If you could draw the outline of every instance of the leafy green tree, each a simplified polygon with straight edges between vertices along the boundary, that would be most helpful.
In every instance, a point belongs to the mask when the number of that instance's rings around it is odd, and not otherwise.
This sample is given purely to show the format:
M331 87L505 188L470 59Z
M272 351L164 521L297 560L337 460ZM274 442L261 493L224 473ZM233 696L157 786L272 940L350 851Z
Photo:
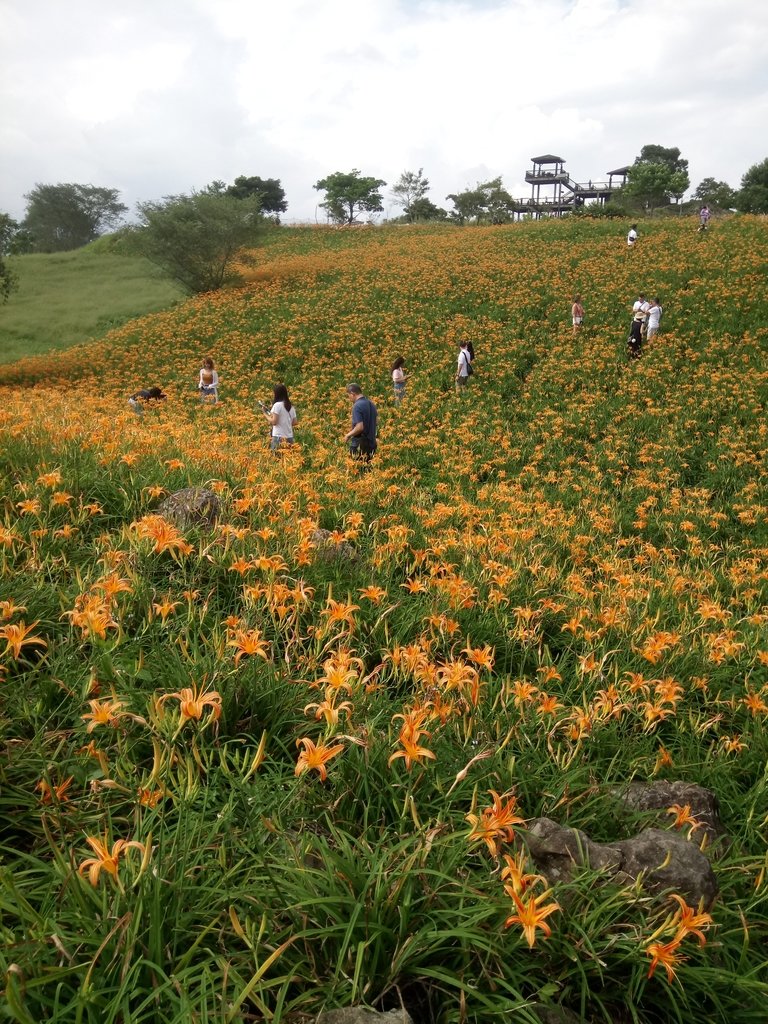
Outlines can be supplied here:
M141 226L132 232L132 249L152 261L192 293L216 290L225 284L238 283L241 279L236 265L249 259L242 249L255 244L262 221L259 198L238 199L214 189L208 189L186 195L168 196L159 202L144 202L137 205Z
M119 201L119 192L114 189L103 188L90 185L68 184L45 185L36 184L35 188L25 196L28 205L23 227L31 233L35 251L47 252L68 251L88 244L106 231L115 228L127 211L127 207Z
M668 148L657 145L645 145L629 170L627 184L622 192L623 196L637 201L647 210L652 210L658 207L668 205L672 198L680 200L690 185L688 173L688 161L681 158L679 147Z
M364 212L381 212L383 208L383 200L379 189L387 184L384 180L362 176L358 170L354 169L350 173L336 172L318 181L313 188L325 192L325 201L320 204L327 212L331 219L337 223L353 224L358 215Z
M747 213L768 213L768 158L759 163L752 166L743 176L740 190L737 194L736 201L736 206L739 211Z
M256 196L260 201L262 213L269 213L277 215L286 212L288 206L283 188L279 179L262 179L257 176L239 176L226 190L227 194L238 199L246 199Z
M427 192L430 188L428 179L423 177L423 167L416 172L408 171L403 172L397 182L392 188L393 197L395 202L402 207L407 220L412 222L417 219L414 213L414 208L424 201Z
M493 224L505 223L509 221L514 210L514 201L502 184L501 176L484 183L478 183L474 189L469 189L457 194L449 194L446 198L452 201L455 208L450 215L461 224L473 220L478 224L486 219Z
M14 237L18 227L17 222L7 214L0 212L0 301L7 302L11 292L19 285L16 276L7 265L4 256L11 251Z
M491 224L500 224L509 222L514 212L514 201L508 191L503 187L501 176L478 186L484 197L484 207Z
M468 221L476 220L478 224L484 211L485 196L478 185L475 189L468 189L456 194L447 194L446 199L451 200L454 205L454 210L450 211L450 216L461 225Z
M448 215L446 210L439 207L426 197L422 197L413 201L410 207L410 215L408 219L412 222L427 221L446 220Z
M692 197L697 202L722 209L730 209L735 205L736 193L726 182L716 180L712 177L707 177L699 184Z

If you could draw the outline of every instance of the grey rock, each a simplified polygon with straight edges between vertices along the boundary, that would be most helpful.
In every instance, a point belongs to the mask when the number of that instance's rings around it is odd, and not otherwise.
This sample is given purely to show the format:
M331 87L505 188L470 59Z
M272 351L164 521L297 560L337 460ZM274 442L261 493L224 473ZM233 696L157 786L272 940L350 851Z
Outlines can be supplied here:
M207 489L199 487L189 487L174 493L165 498L158 508L157 512L179 529L183 530L193 526L210 528L214 526L220 514L221 508L220 500L215 493Z
M641 812L648 811L665 811L675 804L683 807L688 805L694 818L702 825L694 833L695 838L705 834L712 840L724 834L724 830L720 819L718 800L713 792L696 784L679 781L659 780L647 783L632 782L625 788L613 790L613 795L619 798L629 810Z
M363 1007L349 1007L351 1008L336 1009L322 1012L316 1019L316 1024L413 1024L412 1017L403 1009L392 1010L385 1012L379 1012Z
M633 880L642 875L644 887L653 892L670 889L684 897L690 905L697 906L702 899L706 908L711 906L719 891L716 879L709 861L695 843L676 833L649 827L630 839L611 844L622 854L622 873Z
M356 561L357 553L354 547L347 542L338 543L332 539L331 531L321 528L314 530L310 538L317 552L318 558L324 561Z
M598 870L603 870L612 875L621 869L621 856L611 845L595 843L581 830L563 827L549 818L539 818L532 821L523 837L538 870L542 872L550 884L571 880L575 867L585 865Z
M711 906L718 893L717 882L709 861L696 844L675 833L650 828L627 840L603 844L594 842L584 833L576 829L566 828L547 818L539 818L531 822L528 830L522 837L537 868L551 884L570 880L578 867L587 866L603 872L605 880L622 885L630 884L639 879L650 893L670 888L696 907L702 899L706 907Z

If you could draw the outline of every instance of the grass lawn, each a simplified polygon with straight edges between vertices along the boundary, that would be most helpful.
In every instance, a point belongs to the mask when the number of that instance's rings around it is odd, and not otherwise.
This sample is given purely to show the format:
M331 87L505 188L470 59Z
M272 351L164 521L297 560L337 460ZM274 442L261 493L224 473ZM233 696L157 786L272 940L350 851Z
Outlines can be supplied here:
M133 318L168 307L183 295L181 288L161 275L149 262L142 258L119 256L96 251L90 246L73 252L50 254L35 254L12 258L8 261L19 280L19 289L13 292L7 304L0 306L0 364L55 349L61 349L101 335Z

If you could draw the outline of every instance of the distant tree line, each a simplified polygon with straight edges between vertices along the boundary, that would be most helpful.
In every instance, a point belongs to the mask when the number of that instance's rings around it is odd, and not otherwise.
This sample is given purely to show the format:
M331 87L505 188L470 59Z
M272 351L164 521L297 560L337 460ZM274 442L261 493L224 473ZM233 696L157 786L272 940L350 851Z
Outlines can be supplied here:
M245 250L254 245L267 223L277 224L288 205L280 179L240 176L230 185L218 180L200 190L137 204L138 224L120 227L121 249L146 256L191 292L212 290L237 281ZM31 252L56 252L74 250L119 227L128 211L115 189L77 184L38 184L26 195L26 215L21 224L0 212L0 301L6 301L16 283L5 257ZM408 223L450 220L458 224L503 224L513 219L517 205L498 177L446 196L453 208L449 211L436 205L427 195L431 185L421 169L403 172L391 188L391 200L403 211L398 220ZM626 185L615 191L610 204L586 208L586 212L626 214L651 211L680 202L690 186L688 163L677 149L646 144L628 170ZM383 212L385 181L354 170L347 172L337 171L317 181L314 187L325 195L320 204L330 221L341 226L358 223L360 217ZM735 209L747 213L768 214L768 158L745 172L739 191L713 178L705 178L693 193L693 200L717 210Z

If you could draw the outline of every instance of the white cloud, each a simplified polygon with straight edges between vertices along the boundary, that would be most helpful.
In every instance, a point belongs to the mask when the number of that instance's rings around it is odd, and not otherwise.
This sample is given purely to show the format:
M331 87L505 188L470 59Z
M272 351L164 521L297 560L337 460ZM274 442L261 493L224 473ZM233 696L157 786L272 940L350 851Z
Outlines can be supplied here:
M128 204L247 174L281 178L289 201L288 218L314 219L320 197L313 182L335 170L356 168L392 183L404 169L425 168L435 203L479 179L501 175L513 194L527 195L524 177L531 155L551 151L563 157L576 180L599 179L610 169L632 161L645 143L678 146L689 161L692 185L711 174L736 186L747 167L766 157L764 131L768 109L768 11L761 0L680 0L674 5L658 0L356 0L284 0L280 5L235 0L73 0L67 5L19 0L0 0L0 160L0 209L23 216L23 195L37 182L79 181L119 188Z

